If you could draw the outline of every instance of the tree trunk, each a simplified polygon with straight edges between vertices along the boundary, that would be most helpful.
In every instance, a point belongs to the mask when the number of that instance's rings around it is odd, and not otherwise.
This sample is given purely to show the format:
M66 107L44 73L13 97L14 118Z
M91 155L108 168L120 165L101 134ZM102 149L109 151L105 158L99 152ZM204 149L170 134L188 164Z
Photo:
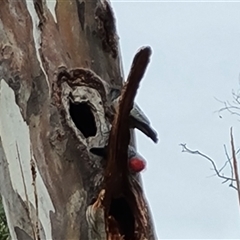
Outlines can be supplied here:
M69 0L65 1L23 0L19 1L2 0L0 10L0 168L0 189L9 228L12 239L30 240L35 239L79 239L83 240L102 239L156 239L149 211L140 184L130 186L133 193L132 199L127 201L110 199L107 208L102 201L108 189L104 187L105 171L108 161L90 153L89 148L108 144L109 133L111 129L112 117L110 107L110 92L122 88L123 77L121 65L121 59L113 14L110 4L105 0ZM126 214L121 219L114 216L116 208ZM128 223L132 217L135 228L129 229L124 222ZM133 202L136 203L136 212L132 206ZM108 221L111 217L115 221Z

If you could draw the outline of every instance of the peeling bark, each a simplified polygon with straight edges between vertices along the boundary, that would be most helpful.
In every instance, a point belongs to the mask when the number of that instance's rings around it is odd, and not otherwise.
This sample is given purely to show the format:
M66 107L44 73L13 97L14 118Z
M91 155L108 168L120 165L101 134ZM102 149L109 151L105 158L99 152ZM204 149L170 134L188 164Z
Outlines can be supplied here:
M105 170L108 169L109 160L98 157L89 152L90 148L107 144L114 117L111 107L111 102L110 92L115 89L121 91L123 79L120 54L114 16L109 2L105 0L73 0L63 1L25 0L19 1L5 0L1 2L0 13L0 183L0 189L12 239L116 239L155 239L151 218L138 177L137 184L128 185L133 197L128 200L130 208L134 210L134 221L139 233L139 226L144 229L142 236L132 233L124 238L125 232L118 228L118 223L104 203L105 195L110 190L105 187L106 179ZM141 210L145 214L138 214ZM136 204L136 208L130 204Z

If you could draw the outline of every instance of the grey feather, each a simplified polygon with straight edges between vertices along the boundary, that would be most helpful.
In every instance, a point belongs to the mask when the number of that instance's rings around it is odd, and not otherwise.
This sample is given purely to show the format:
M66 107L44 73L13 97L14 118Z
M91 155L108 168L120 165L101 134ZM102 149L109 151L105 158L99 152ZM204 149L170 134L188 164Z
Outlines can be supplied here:
M157 132L152 128L149 120L147 117L136 103L134 103L133 107L130 112L130 124L129 128L136 128L142 132L150 138L156 143L158 142ZM112 105L116 112L116 110L120 97L118 97L113 101Z

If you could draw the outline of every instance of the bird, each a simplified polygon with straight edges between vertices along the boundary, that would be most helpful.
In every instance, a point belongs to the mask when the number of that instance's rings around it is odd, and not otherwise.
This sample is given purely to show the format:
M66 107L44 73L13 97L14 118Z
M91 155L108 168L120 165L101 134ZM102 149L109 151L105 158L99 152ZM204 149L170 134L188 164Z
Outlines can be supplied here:
M129 118L129 122L130 122L129 128L135 128L139 130L151 139L152 139L153 142L156 143L158 142L158 138L157 133L151 126L149 119L147 117L136 103L135 104L134 102L133 107L130 112ZM120 98L120 96L119 96L113 100L112 103L112 107L116 113L117 108Z
M133 146L129 145L128 148L128 165L130 172L134 173L138 173L142 171L146 168L146 161L143 156L140 155ZM90 152L95 155L105 158L106 158L107 154L107 146L103 146L105 147L96 147L90 148Z

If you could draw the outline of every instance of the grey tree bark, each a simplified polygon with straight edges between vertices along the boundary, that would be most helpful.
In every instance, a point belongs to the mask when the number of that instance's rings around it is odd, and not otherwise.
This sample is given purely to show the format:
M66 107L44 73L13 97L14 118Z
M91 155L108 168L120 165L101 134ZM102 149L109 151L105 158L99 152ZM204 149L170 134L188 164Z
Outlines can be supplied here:
M114 165L114 147L110 150L109 157L105 160L88 152L91 147L107 145L112 124L120 120L112 115L110 104L111 91L121 90L123 79L118 39L115 27L115 19L109 2L105 0L51 0L24 0L18 1L2 0L0 10L0 190L12 239L72 239L90 240L95 239L156 239L150 214L138 176L131 177L125 172L125 178L120 177L118 181L122 187L113 193L108 181L114 179L110 174L118 169ZM129 101L131 107L138 84L137 79L135 93ZM124 134L125 141L128 145L129 136ZM111 133L112 142L118 142ZM124 178L127 184L121 185Z

